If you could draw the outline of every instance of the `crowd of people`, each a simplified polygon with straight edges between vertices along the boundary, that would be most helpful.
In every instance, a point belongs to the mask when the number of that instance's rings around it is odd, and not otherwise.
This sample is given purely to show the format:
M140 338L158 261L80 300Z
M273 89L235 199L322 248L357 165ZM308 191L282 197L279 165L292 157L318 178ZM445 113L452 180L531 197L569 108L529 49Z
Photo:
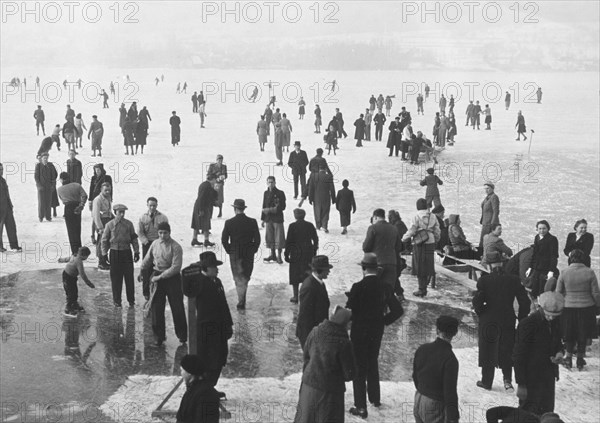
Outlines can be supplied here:
M287 163L293 173L294 200L301 200L293 212L295 221L285 228L286 195L272 175L267 178L260 219L268 254L263 264L289 264L290 303L299 305L296 334L303 352L304 367L295 422L343 422L345 381L353 381L354 405L348 413L367 419L367 398L373 407L381 406L378 359L384 329L403 315L402 301L406 301L400 279L410 253L412 272L419 282L415 297L426 297L429 288L435 288L435 255L444 256L444 265L466 260L480 260L485 269L473 298L473 309L479 317L479 364L483 373L476 386L491 391L496 366L502 370L505 391L513 391L512 374L513 367L520 404L519 410L501 407L488 411L488 422L520 413L541 421L554 411L554 386L560 363L570 370L574 353L578 370L585 370L585 347L597 334L596 314L600 303L600 292L595 272L589 268L594 239L584 219L578 220L564 245L569 267L558 271L559 243L546 220L539 220L532 246L515 254L501 239L500 202L493 183L487 181L481 208L481 233L478 245L467 241L457 213L444 220L445 211L438 188L443 182L431 167L419 185L427 188L424 197L417 200L415 215L405 224L396 210L374 209L363 243L362 280L351 286L346 306L336 306L331 315L326 280L333 267L326 255L319 254L319 230L328 233L331 204L337 207L344 236L358 205L346 179L341 190L335 191L333 176L321 147L311 159L296 140L290 153L292 123L271 98L255 129L263 152L272 126L277 164L283 166L283 153L290 152ZM129 306L135 307L134 264L141 260L139 279L143 284L144 314L150 318L157 348L166 341L165 306L168 299L177 337L183 346L189 339L183 297L187 296L195 306L197 319L196 354L184 357L181 366L187 389L177 418L181 421L218 421L219 405L226 394L215 389L228 355L227 342L233 334L233 321L219 274L221 262L211 250L211 220L216 206L222 216L227 168L219 154L200 185L192 213L192 247L205 247L197 262L183 268L183 247L171 237L169 218L158 210L158 198L148 197L147 210L135 224L126 218L127 205L113 203L114 185L101 163L96 164L88 192L82 186L82 166L76 155L86 129L95 155L101 156L104 127L94 114L90 129L68 104L64 124L42 140L35 171L39 221L52 220L61 199L71 252L62 275L66 299L65 316L75 317L84 310L78 302L77 280L80 276L91 289L94 285L85 273L84 262L92 253L81 241L81 217L87 203L92 216L91 238L96 250L99 270L109 271L114 307L121 308L123 281ZM416 349L412 376L416 389L414 412L416 422L458 422L460 417L457 392L458 362L452 350L451 341L458 332L459 322L451 316L437 318L437 339ZM412 129L412 119L405 105L389 125L388 156L402 152L402 159L417 165L423 149L428 162L456 137L455 99L442 96L435 114L432 141ZM226 221L220 241L228 254L238 299L237 310L246 310L246 293L262 241L258 220L245 215L245 199L233 200L234 217ZM151 118L148 109L133 102L127 111L124 103L118 111L127 155L143 151ZM375 124L375 140L379 142L395 96L371 96L364 113L354 122L356 146L371 140L371 125ZM20 251L8 188L0 164L1 228L6 226L11 250ZM338 140L347 137L342 113L337 107L323 138L329 154L339 149ZM59 174L48 158L53 142L60 149L60 130L70 152L66 171ZM486 129L491 129L491 110L471 101L466 109L467 125L479 130L481 113L485 116ZM180 121L174 110L170 121L173 146L180 144ZM193 112L204 118L204 95L193 93ZM34 113L37 133L45 134L43 109L39 105ZM315 105L315 133L319 135L322 123L320 106ZM422 115L429 90L417 97L417 113ZM305 199L313 208L315 225L306 220ZM520 110L516 129L521 136L527 130ZM307 103L301 98L298 115L302 121ZM510 96L507 92L505 107L510 108ZM512 307L518 301L518 317ZM201 232L205 242L197 241Z

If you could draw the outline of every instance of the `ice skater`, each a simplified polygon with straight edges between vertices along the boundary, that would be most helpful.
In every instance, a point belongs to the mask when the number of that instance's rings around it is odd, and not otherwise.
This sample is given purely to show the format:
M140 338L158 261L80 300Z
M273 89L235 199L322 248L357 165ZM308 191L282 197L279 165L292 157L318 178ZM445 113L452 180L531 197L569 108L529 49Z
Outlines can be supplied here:
M519 141L522 133L524 138L523 141L527 140L526 134L526 130L525 119L520 110L518 112L517 121L515 126L517 130L517 135L518 135L517 139L514 140Z
M79 248L77 253L71 256L62 273L63 286L66 296L66 307L64 313L67 317L76 317L79 312L86 311L78 302L78 291L77 282L79 275L90 288L95 288L95 286L90 280L84 270L83 262L89 257L91 253L88 247L83 246Z

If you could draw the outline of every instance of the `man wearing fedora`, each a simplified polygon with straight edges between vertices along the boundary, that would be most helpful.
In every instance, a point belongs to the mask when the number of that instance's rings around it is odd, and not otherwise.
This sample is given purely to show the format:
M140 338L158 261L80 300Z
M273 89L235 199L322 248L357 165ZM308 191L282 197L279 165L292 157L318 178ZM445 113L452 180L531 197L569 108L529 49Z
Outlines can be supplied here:
M364 278L353 285L348 296L346 307L352 310L351 340L357 367L357 372L353 380L354 406L350 409L350 413L364 418L368 417L367 406L367 393L370 403L378 408L381 404L378 363L378 357L385 326L391 324L403 315L403 309L400 303L395 297L391 286L381 281L377 275L378 264L377 257L374 253L365 253L364 257L359 264L362 268Z
M301 149L301 141L294 141L294 150L289 154L288 165L292 170L294 185L294 199L297 199L299 193L298 188L298 183L300 180L300 195L306 190L306 174L309 161L306 152Z
M187 343L188 331L182 292L180 271L182 266L183 252L181 245L171 237L171 228L168 222L164 221L157 225L157 238L151 244L142 262L141 267L142 272L148 269L153 270L149 281L152 286L149 291L153 293L151 297L152 311L152 327L156 340L156 346L160 346L166 338L165 327L165 307L167 297L171 310L176 334L181 344Z
M56 195L56 182L58 175L57 171L53 164L48 161L49 155L47 152L43 152L40 156L39 163L36 164L34 177L35 179L38 195L38 217L40 222L42 222L44 218L48 221L52 221L52 207L55 211L55 204L58 205L54 200L54 196Z
M253 271L254 261L254 257L260 246L261 238L257 222L256 220L245 215L245 200L241 199L235 199L233 205L235 216L225 222L221 238L222 244L229 257L233 279L234 279L238 296L237 310L241 310L245 309L248 284Z
M317 255L312 259L311 266L311 275L305 279L300 290L299 297L299 308L297 321L296 334L303 349L308 335L312 329L324 320L328 318L330 303L326 287L324 282L333 266L329 264L328 256L322 255Z
M138 241L138 237L135 231L133 223L125 218L125 212L128 208L122 204L115 204L113 207L115 217L106 224L102 233L101 246L103 258L103 262L108 262L110 266L110 274L114 305L121 308L123 280L125 280L126 294L128 303L130 307L134 307L135 303L134 274L133 264L138 262L140 258ZM133 256L131 250L132 246L134 252Z
M520 408L538 415L554 411L555 399L555 382L558 378L559 368L558 364L562 363L564 352L561 336L559 317L564 307L564 298L560 293L548 291L541 294L538 298L539 309L531 314L520 322L517 328L517 334L512 356L516 381L518 385L517 392Z
M226 363L228 354L228 340L233 336L233 322L222 283L218 276L218 266L223 265L222 261L217 260L215 253L211 251L207 251L200 254L200 261L189 266L182 270L182 281L183 293L191 299L195 299L197 327L196 352L206 366L206 379L212 386L216 386L222 370ZM225 393L219 393L220 397L224 397Z
M282 265L283 261L281 255L283 249L285 245L284 218L283 212L286 207L286 198L285 193L276 187L276 181L274 176L267 177L267 189L264 193L263 198L261 218L262 226L266 228L265 235L267 248L271 250L271 255L263 260L266 263L276 262Z
M293 297L289 299L291 303L298 304L298 294L299 286L306 277L309 271L312 258L316 255L319 244L319 240L317 232L314 225L310 222L305 221L306 212L300 208L296 208L294 211L295 222L291 223L288 228L285 247L285 261L289 263L289 283L293 289Z

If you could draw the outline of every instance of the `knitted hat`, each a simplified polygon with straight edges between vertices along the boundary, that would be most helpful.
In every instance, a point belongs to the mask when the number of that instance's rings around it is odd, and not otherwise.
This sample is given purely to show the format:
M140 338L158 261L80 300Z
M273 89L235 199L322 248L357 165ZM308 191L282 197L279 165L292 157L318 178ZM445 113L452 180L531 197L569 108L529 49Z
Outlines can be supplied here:
M543 292L538 298L538 303L545 313L552 316L559 316L562 312L564 305L565 301L563 295L557 292Z
M458 331L459 322L455 317L444 315L440 315L436 322L436 326L439 331L450 336L455 336Z

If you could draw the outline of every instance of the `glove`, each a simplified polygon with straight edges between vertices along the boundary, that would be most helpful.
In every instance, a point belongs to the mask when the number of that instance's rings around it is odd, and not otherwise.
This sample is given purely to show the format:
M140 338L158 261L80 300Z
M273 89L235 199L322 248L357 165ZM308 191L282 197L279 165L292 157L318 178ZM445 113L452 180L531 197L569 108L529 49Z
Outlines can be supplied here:
M529 277L531 273L531 268L528 268L528 269L525 274L526 277Z
M559 351L554 357L550 357L551 362L554 364L562 364L564 355L562 351Z
M528 394L526 386L522 384L519 384L517 388L517 392L516 394L518 398L522 401L525 401L527 398L527 394Z
M139 252L135 252L137 253L134 253L134 263L137 263L139 261L140 257L140 256Z
M547 279L549 279L553 277L554 277L554 275L553 271L549 271L547 275Z
M107 255L103 255L102 257L105 262L105 263L110 264L109 260L109 256Z

